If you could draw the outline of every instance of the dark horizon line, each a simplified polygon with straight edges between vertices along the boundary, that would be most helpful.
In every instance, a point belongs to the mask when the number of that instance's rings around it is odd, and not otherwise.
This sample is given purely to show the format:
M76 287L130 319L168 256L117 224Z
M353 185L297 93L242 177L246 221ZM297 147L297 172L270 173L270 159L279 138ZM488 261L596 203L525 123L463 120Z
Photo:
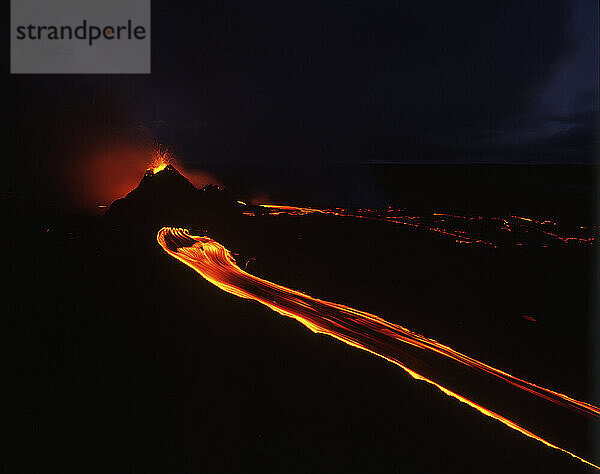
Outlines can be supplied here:
M197 167L217 165L222 166L238 166L257 165L280 166L307 166L322 165L328 166L337 165L424 165L428 166L433 165L456 166L472 165L533 166L554 166L558 165L587 166L600 166L600 156L597 160L591 161L498 161L485 160L479 161L474 160L456 161L432 160L378 160L356 161L312 161L308 160L304 162L270 161L266 160L262 161L243 161L239 162L217 161L205 161L201 162L181 160L180 161L184 166Z

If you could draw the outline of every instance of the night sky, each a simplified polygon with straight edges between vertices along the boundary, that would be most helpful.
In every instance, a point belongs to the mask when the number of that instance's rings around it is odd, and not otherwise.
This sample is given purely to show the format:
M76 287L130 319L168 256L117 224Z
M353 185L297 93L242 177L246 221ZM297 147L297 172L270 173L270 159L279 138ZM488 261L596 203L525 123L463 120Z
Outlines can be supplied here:
M154 8L154 79L140 84L142 95L158 98L135 111L147 127L168 128L175 141L182 138L213 159L244 160L422 161L590 161L598 102L598 5L594 0L574 2L393 2L305 2L285 4L185 8Z
M592 163L598 140L598 1L582 0L575 2L536 1L302 2L152 2L152 75L60 75L10 76L9 106L14 115L9 128L15 153L23 157L13 170L7 188L16 188L33 169L38 175L46 162L62 166L79 155L82 144L139 138L166 143L183 161L197 163L300 163L427 162Z

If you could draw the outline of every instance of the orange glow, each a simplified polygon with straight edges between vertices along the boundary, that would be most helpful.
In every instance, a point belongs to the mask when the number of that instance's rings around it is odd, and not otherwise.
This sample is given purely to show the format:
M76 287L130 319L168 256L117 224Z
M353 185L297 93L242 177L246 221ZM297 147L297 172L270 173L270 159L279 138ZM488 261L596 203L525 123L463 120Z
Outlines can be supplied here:
M61 197L70 206L80 211L100 213L115 200L121 198L137 186L148 165L150 151L140 146L124 143L109 143L104 146L98 146L93 150L83 150L76 160L60 167L55 171L61 175L57 180L60 185Z
M416 349L416 353L435 357L491 378L495 382L508 385L517 391L594 418L600 417L600 408L522 379L470 357L445 345L414 332L402 326L391 323L373 314L357 310L347 306L322 300L254 276L239 268L231 252L222 245L208 237L192 236L187 230L165 227L158 232L157 241L168 254L192 268L204 278L222 290L241 298L254 300L280 314L296 320L314 332L328 335L353 347L367 351L400 367L415 379L427 382L446 394L473 408L479 412L547 446L568 454L582 462L599 469L600 467L556 445L495 411L484 406L435 380L433 376L426 376L409 366L414 363L414 357L406 357L407 349ZM302 208L292 208L294 212L303 212Z
M114 201L126 195L140 183L140 177L146 172L157 173L165 169L168 164L175 166L195 187L200 188L207 184L221 185L220 181L212 175L199 169L188 169L181 164L172 153L162 146L158 146L152 149L143 145L137 145L125 143L110 143L103 146L98 146L93 150L82 151L77 160L56 170L61 175L56 179L60 184L61 198L78 211L101 213Z
M83 150L75 161L57 170L60 174L61 191L66 199L74 207L81 211L102 212L114 201L124 196L139 184L140 178L148 169L162 167L165 161L173 158L160 149L154 151L144 145L127 143L108 143L104 145L95 145L93 150Z

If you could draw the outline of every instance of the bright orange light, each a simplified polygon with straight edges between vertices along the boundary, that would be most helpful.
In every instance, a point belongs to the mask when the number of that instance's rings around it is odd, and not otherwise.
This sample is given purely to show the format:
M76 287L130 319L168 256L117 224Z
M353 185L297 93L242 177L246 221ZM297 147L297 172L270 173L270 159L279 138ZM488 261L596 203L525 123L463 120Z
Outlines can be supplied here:
M173 158L171 154L165 149L159 147L153 151L152 155L152 159L148 170L153 172L155 174L165 169L168 165L173 163Z
M399 325L391 323L375 315L346 306L322 300L251 275L238 267L232 254L224 246L208 237L192 236L187 230L165 227L158 232L157 241L167 253L192 268L204 278L221 289L238 297L257 301L282 315L295 319L316 333L326 334L353 347L370 352L399 366L415 379L424 381L436 387L445 394L466 404L481 413L547 446L566 453L582 462L599 469L596 465L571 452L556 445L493 410L485 407L434 380L431 376L425 376L408 366L414 363L406 355L406 348L414 348L428 355L440 356L442 360L449 360L472 371L490 376L492 380L507 384L526 393L552 403L595 418L600 416L600 408L509 374ZM294 212L304 212L303 208L294 208Z

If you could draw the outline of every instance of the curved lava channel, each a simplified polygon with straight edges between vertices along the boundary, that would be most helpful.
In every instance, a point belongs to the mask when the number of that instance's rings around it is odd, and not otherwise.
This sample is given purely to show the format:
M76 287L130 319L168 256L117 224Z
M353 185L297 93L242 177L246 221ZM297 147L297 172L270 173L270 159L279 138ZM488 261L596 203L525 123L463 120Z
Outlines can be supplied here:
M167 253L192 268L208 281L225 291L242 298L255 300L280 314L296 319L312 331L329 335L351 346L370 352L399 366L414 378L430 383L446 394L515 430L548 446L566 453L579 460L598 469L600 467L567 450L556 445L500 414L447 387L439 381L445 370L433 375L423 375L423 371L430 370L431 357L468 369L470 373L479 373L551 403L593 418L600 418L600 408L519 378L461 353L445 345L385 320L375 315L346 306L322 300L254 276L239 268L229 250L209 237L192 236L184 229L165 227L158 232L157 241Z

